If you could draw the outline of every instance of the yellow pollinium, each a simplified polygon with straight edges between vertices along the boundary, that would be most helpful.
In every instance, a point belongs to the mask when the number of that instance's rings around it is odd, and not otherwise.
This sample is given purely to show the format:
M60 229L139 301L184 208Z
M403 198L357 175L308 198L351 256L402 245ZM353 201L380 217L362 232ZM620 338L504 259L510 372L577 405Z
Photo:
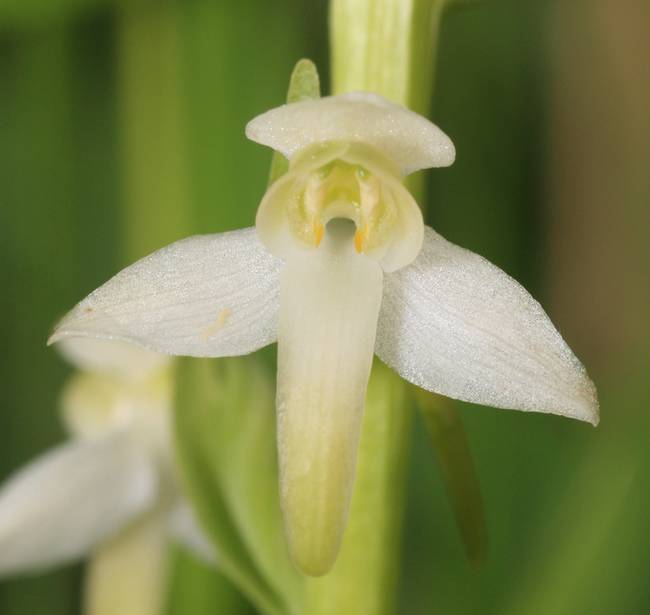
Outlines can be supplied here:
M319 246L324 236L325 230L325 226L321 223L316 220L313 224L313 235L315 240L314 243L315 246Z
M366 225L361 229L357 228L354 237L354 242L355 248L358 253L363 253L364 249L367 244L368 234L368 225Z

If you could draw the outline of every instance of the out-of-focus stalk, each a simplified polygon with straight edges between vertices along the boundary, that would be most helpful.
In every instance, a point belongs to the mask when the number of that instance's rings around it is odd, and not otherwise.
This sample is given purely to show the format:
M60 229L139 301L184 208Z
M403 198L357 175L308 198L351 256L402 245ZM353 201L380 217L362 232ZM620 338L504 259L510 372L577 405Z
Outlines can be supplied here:
M117 38L118 60L117 87L120 125L122 194L121 261L126 264L172 241L188 234L191 229L187 180L182 77L182 50L180 5L172 2L150 4L134 3L125 5L118 19ZM164 613L171 567L171 556L160 539L162 529L152 520L145 519L131 530L98 550L90 563L87 575L85 603L88 615L160 615ZM209 583L203 582L202 591L210 593ZM197 612L191 603L184 608Z
M616 444L606 440L596 445L584 459L581 467L576 470L569 484L566 496L551 511L550 521L538 544L543 546L531 549L531 563L509 598L507 606L500 609L501 613L509 615L548 613L563 615L582 612L595 612L586 607L594 594L592 581L602 568L603 553L616 558L616 549L607 550L612 535L620 534L620 521L626 513L625 506L635 484L639 486L640 464L632 447L623 454ZM589 502L589 515L576 515L575 511L584 509L585 502ZM613 542L618 546L626 541L626 536L618 536ZM608 596L605 589L598 599L603 600ZM608 572L604 587L609 581L609 566L604 566ZM577 575L573 571L584 571L585 577ZM615 455L617 464L611 463ZM603 484L609 485L607 489L602 489Z
M88 615L160 615L163 611L165 595L164 589L168 572L166 562L167 529L164 524L166 517L154 514L149 518L139 521L131 528L98 549L91 560L87 574L84 612Z
M123 201L123 259L126 264L189 233L188 196L183 120L181 61L180 8L173 1L153 4L131 3L126 5L119 21L118 36L119 61L118 88L120 99L122 153Z
M478 567L484 560L487 550L487 532L479 483L469 447L468 439L455 401L445 397L431 393L422 389L416 389L416 398L418 407L422 414L435 453L445 489L456 519L468 559L473 566Z
M0 361L0 380L3 384L0 429L3 435L0 457L0 476L5 477L23 461L61 436L56 414L47 412L62 378L60 364L43 347L43 337L51 321L53 310L63 310L75 291L77 257L73 234L76 211L75 194L77 168L74 163L72 139L73 135L72 94L75 88L70 29L63 25L16 36L6 36L0 58L0 120L2 137L0 141L0 281L3 287L2 323L0 327L3 355ZM0 611L5 615L17 615L30 612L46 612L57 615L74 612L76 605L76 569L65 569L30 579L3 580L0 590ZM46 222L42 220L44 203L51 214Z
M340 556L331 573L323 578L308 581L306 613L353 612L357 615L393 612L406 481L406 458L411 420L411 404L407 399L405 387L394 374L377 363L370 380L358 459L357 474L348 527ZM375 92L425 114L429 108L439 20L444 2L435 0L333 0L330 15L333 93L362 90ZM419 199L422 195L421 186L410 185Z
M118 20L118 87L120 122L122 197L122 230L121 261L127 263L187 233L188 225L185 211L186 195L182 137L182 115L180 91L180 39L178 29L178 12L172 2L152 5L133 4L125 7ZM152 521L143 520L129 531L98 549L90 561L86 575L84 604L86 615L162 615L164 607L168 570L163 528Z

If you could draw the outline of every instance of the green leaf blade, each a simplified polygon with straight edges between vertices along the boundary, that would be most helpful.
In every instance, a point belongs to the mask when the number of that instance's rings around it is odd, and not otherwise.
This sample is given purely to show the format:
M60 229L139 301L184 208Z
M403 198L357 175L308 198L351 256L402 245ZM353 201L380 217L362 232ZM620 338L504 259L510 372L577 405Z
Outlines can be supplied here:
M434 452L439 465L446 493L452 508L468 559L473 566L478 567L484 561L487 551L487 534L483 504L478 477L476 473L467 437L460 414L453 400L419 389L416 392L416 399L426 425Z
M259 417L253 416L261 411L259 389L250 387L255 359L236 359L215 361L182 359L178 367L175 430L177 453L187 494L191 499L200 522L217 549L220 568L249 598L264 614L281 615L290 611L285 601L292 591L287 586L292 582L279 581L277 577L288 569L280 564L281 555L272 548L273 533L268 531L273 522L270 502L260 506L260 494L266 494L265 482L276 485L277 475L268 464L269 445L262 441L270 439L273 452L273 432L259 430ZM276 560L276 576L269 576L268 559ZM249 454L245 463L241 463L241 451L244 447ZM272 401L267 413L273 426ZM253 475L261 479L256 484ZM251 397L258 398L251 404Z

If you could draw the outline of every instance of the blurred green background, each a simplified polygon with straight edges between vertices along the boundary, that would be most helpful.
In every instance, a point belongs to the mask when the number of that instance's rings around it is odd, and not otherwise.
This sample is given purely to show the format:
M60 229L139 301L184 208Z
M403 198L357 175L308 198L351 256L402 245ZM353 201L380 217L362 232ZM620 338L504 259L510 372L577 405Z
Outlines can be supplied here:
M422 423L416 419L410 465L406 527L401 556L400 613L415 615L434 613L565 614L650 613L650 471L650 281L650 76L650 5L645 0L491 1L451 5L443 20L431 117L453 138L459 155L452 169L428 172L428 222L449 239L486 256L524 284L541 302L598 385L603 419L597 429L561 418L461 405L483 493L489 544L487 560L477 571L468 564ZM249 226L266 183L271 153L243 138L245 121L284 100L290 68L303 55L315 59L328 92L327 2L244 0L239 1L127 2L63 0L0 0L0 340L0 435L0 479L63 437L57 414L57 397L69 369L44 342L56 318L128 262L183 235ZM80 567L71 567L40 576L0 581L0 615L79 612ZM253 612L229 585L181 554L170 609L180 613Z

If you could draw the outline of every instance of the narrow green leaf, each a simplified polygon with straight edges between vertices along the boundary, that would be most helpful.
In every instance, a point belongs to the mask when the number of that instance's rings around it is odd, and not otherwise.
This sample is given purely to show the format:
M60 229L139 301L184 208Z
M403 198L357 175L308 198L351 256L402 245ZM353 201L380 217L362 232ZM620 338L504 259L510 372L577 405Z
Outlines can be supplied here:
M252 606L225 576L219 570L200 561L190 552L181 547L176 547L173 556L174 562L166 604L166 615L212 615L216 613L226 613L230 615L255 615L255 611Z
M252 357L217 361L182 359L178 366L175 424L176 446L184 483L201 523L218 549L219 567L249 598L264 613L281 615L290 611L276 591L284 583L283 575L289 574L281 559L288 558L280 539L281 525L273 516L279 517L279 505L277 501L277 474L267 440L273 441L273 398L264 393L271 389ZM269 570L271 564L276 566L276 570Z
M482 500L478 478L476 474L467 438L460 415L453 400L417 388L416 399L425 421L437 460L439 464L446 492L451 504L469 561L475 566L480 565L485 556L487 547L487 534Z
M191 495L199 510L199 514L220 549L219 557L221 562L223 548L235 569L228 574L248 593L253 588L257 594L267 594L285 612L295 612L302 598L302 579L290 562L283 534L278 491L278 473L275 446L275 418L272 379L256 357L213 361L183 359L178 375L178 417L183 416L182 425L177 431L179 453L196 481L195 490L190 483ZM271 612L267 604L264 611Z
M289 597L295 603L301 591L300 579L289 558L283 532L279 498L275 427L275 397L272 376L255 357L215 362L212 366L213 382L219 393L219 397L212 406L216 419L215 433L210 438L210 445L214 450L210 458L213 472L218 475L233 515L237 519L242 538L261 572L278 593Z
M301 59L296 64L291 74L287 97L287 103L291 103L311 99L316 99L320 97L320 82L318 72L314 63L307 59ZM289 167L289 162L280 152L274 152L271 164L271 168L269 178L269 185L273 183L281 176L287 172Z

